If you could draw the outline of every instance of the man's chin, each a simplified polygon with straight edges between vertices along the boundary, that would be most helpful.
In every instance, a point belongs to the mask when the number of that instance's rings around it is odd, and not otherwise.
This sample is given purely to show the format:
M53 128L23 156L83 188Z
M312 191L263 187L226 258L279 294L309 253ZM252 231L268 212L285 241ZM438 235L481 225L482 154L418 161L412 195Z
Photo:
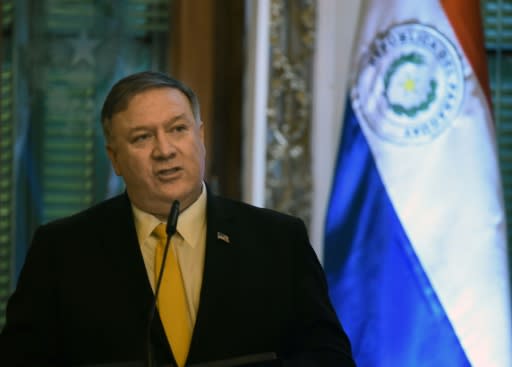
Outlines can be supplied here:
M139 209L147 213L155 216L162 220L166 220L169 214L171 206L174 200L173 197L164 196L156 197L132 197L129 192L128 195L133 205L134 205Z

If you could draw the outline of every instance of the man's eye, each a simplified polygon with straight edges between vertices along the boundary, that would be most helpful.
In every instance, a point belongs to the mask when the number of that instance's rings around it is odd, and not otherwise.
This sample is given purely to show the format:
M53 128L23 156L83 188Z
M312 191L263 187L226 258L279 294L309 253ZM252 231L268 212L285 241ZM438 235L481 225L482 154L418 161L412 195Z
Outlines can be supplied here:
M141 142L149 138L151 136L148 134L139 134L141 135L136 135L132 140L134 143Z
M177 125L172 128L172 131L175 132L179 133L187 130L187 126L185 125Z

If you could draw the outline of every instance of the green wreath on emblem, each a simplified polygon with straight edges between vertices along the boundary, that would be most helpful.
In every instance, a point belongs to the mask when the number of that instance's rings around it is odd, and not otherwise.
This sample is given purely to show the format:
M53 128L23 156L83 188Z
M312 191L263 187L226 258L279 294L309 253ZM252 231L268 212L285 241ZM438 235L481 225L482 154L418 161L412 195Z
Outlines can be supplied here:
M399 58L392 63L385 76L384 81L386 99L392 110L394 112L398 115L405 115L412 119L420 111L425 110L434 100L436 96L437 82L434 80L430 80L430 89L425 100L418 105L407 108L399 104L391 103L388 97L388 93L387 93L390 81L393 76L401 66L407 63L411 63L417 65L425 64L422 56L416 53L410 53Z

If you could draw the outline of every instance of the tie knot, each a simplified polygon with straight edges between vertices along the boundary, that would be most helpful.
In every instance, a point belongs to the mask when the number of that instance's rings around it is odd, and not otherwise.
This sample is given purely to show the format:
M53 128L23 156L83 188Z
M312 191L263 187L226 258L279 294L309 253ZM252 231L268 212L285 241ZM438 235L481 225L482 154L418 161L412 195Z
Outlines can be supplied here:
M165 241L167 237L166 228L165 224L161 223L157 225L153 231L153 234L159 238L159 240L164 241Z

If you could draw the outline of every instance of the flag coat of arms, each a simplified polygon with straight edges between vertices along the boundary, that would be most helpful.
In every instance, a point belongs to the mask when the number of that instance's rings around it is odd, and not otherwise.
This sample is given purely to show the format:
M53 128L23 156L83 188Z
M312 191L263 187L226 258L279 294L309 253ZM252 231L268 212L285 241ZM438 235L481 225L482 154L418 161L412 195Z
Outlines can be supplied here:
M358 366L512 366L512 346L505 218L492 115L479 4L479 0L432 0L426 1L370 0L363 2L359 33L354 45L352 75L325 228L324 265L334 306L350 337Z

